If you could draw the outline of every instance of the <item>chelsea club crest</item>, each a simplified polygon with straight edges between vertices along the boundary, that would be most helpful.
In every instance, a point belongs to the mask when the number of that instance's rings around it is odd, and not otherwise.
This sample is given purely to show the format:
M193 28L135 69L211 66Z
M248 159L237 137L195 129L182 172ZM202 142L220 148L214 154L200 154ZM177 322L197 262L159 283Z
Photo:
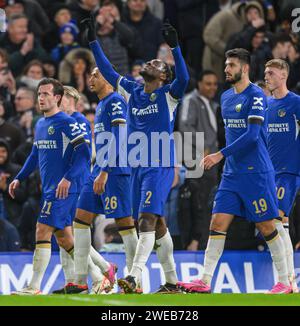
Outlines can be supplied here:
M153 102L157 99L157 95L154 93L153 92L150 96L150 101Z
M240 112L242 108L242 104L238 104L238 106L237 104L235 108L236 112Z
M54 127L52 126L51 125L48 129L48 133L49 135L53 135L55 131Z
M278 116L280 117L284 117L286 115L286 111L284 109L280 109L279 111L278 109Z

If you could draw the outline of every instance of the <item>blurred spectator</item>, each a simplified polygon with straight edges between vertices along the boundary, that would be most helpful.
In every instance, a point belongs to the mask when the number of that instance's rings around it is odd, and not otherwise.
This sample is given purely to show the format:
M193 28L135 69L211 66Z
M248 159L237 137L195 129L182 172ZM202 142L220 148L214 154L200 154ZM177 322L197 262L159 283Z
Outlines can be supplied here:
M182 50L187 63L198 73L202 70L202 59L204 46L203 35L203 31L207 23L214 14L218 12L219 8L219 1L215 0L209 1L189 0L185 1L177 0L170 0L168 7L168 11L170 10L170 6L174 7L173 11L176 12L177 27ZM231 1L221 1L227 3L231 4ZM166 11L167 19L169 14Z
M118 231L118 227L116 223L109 223L104 229L104 243L100 249L100 251L111 252L123 252L125 251L121 236L120 236Z
M255 84L263 89L264 93L267 97L271 96L271 93L266 85L265 81L257 81Z
M100 0L74 0L70 3L69 7L72 15L72 18L79 24L84 18L89 18L90 14L98 9ZM82 40L83 38L84 31L81 27L80 25L79 25L80 31L80 35L79 39Z
M235 48L244 48L251 52L252 48L251 42L254 36L257 32L262 32L258 35L263 38L260 43L262 43L265 32L265 29L262 29L263 27L265 28L265 22L263 14L263 8L257 3L253 3L247 6L245 10L246 20L247 22L244 27L242 31L236 33L231 36L227 43L226 50L229 50Z
M14 96L16 93L16 82L9 68L8 63L8 56L7 52L3 49L0 48L0 97L1 101L4 106L5 110L4 118L6 119L10 117L11 116L13 112L13 108L12 101L14 100Z
M293 44L292 45L289 49L288 56L288 60L290 64L290 70L289 74L288 83L289 89L295 90L300 88L300 78L299 74L300 68L300 57L299 48L297 45Z
M7 220L0 219L0 252L20 251L20 237L17 228Z
M34 59L38 59L42 60L47 59L48 55L34 36L33 33L29 33L28 28L28 18L22 14L11 16L8 22L8 28L7 32L2 35L0 39L0 47L5 48L9 55L9 65L12 71L14 76L18 76L22 71L25 65Z
M57 79L57 68L56 64L53 60L49 59L44 61L43 62L43 67L45 72L45 76L50 78L54 78Z
M31 60L25 67L22 75L19 79L17 85L18 83L18 87L20 87L24 86L29 88L35 91L41 79L45 77L45 71L42 63L38 60Z
M251 58L251 63L250 78L254 81L259 80L263 80L264 78L265 63L272 59L282 59L287 60L288 56L292 42L290 36L285 34L276 34L268 42L264 42L256 51L252 53Z
M71 50L65 57L64 60L60 63L59 72L59 79L63 84L72 86L78 90L81 93L85 94L89 101L98 103L98 99L96 95L89 90L88 82L91 70L95 64L94 59L92 53L88 49L81 48Z
M190 93L184 97L179 120L179 128L180 132L193 132L193 157L195 157L197 149L196 148L196 132L204 132L204 153L200 153L205 156L218 151L217 132L218 134L217 113L218 103L213 101L217 91L218 85L217 75L212 71L205 71L199 76L197 89ZM193 179L190 178L185 180L185 185L190 193L190 208L187 212L182 211L180 216L181 222L181 230L183 235L185 247L189 250L205 249L208 240L210 219L211 213L207 203L212 190L216 186L218 179L218 167L213 168L204 172L202 177Z
M184 182L185 176L185 168L183 167L181 168L175 168L174 180L172 186L171 190L168 196L165 207L165 217L167 226L173 241L174 246L174 250L183 250L181 238L181 231L178 224L178 208L179 192L180 186L182 186Z
M161 0L147 0L147 4L150 11L154 16L161 20L165 19L164 18L164 10L163 1Z
M5 8L5 11L8 18L14 15L25 14L26 17L28 17L30 24L30 29L33 34L38 38L42 36L48 27L49 23L49 19L46 13L39 3L38 1L30 0L5 0L7 4Z
M4 139L0 139L0 217L7 219L16 226L18 226L20 222L20 218L22 207L27 195L26 190L25 183L21 184L20 188L18 188L16 194L15 199L11 198L8 192L8 186L21 169L21 166L15 164L11 162L11 154L8 143Z
M6 140L10 147L13 153L19 145L23 142L25 141L25 136L21 130L13 124L6 121L4 117L5 117L5 111L4 107L3 102L0 101L0 138L2 138Z
M21 238L21 249L24 251L34 251L35 247L35 237L37 218L39 214L40 210L41 190L41 182L38 170L31 175L29 176L27 190L28 188L28 197L26 201L23 206L21 214L19 229L20 234Z
M131 67L131 71L129 75L128 75L125 77L131 80L135 81L142 84L144 83L144 79L143 78L140 74L140 73L142 69L144 64L145 64L144 61L140 60L135 60L137 61L134 61Z
M223 70L224 64L224 56L226 45L229 39L232 35L241 31L246 22L245 17L245 13L244 11L246 6L245 2L241 3L240 2L233 5L230 9L221 11L215 14L209 21L204 30L203 37L205 45L203 56L203 69L205 70L209 69L214 71L217 75L219 81L222 82L224 81L224 74ZM253 1L249 2L253 4Z
M56 3L49 7L49 14L51 21L50 25L48 26L47 31L43 39L43 47L48 51L49 51L55 47L60 41L59 35L59 31L62 26L70 22L72 18L71 12L68 5L66 4L60 3Z
M71 51L71 50L79 47L79 45L77 42L77 38L79 33L79 29L73 22L69 22L65 24L59 29L60 41L60 42L56 47L52 49L51 54L52 59L57 63L58 63L64 58L67 53Z
M139 39L142 43L142 52L140 58L146 62L153 59L157 57L157 55L160 45L164 42L161 31L162 27L162 22L152 14L147 7L147 0L127 0L127 6L125 7L123 21L130 26L134 28L138 33Z
M138 37L137 33L134 28L129 27L124 23L120 21L120 12L114 1L106 1L104 6L100 8L96 17L96 21L98 22L98 26L97 33L102 45L103 50L108 58L120 75L125 75L129 73L129 67L135 58L139 58L142 54L141 44L137 41Z
M91 108L90 104L87 98L84 94L80 93L80 98L78 102L77 101L76 110L79 112L85 114L85 112L89 111Z
M33 131L32 126L33 119L36 114L35 104L36 102L36 95L35 91L27 87L20 87L17 92L15 99L16 116L11 118L9 121L19 128L21 128L27 138L31 139L33 135Z

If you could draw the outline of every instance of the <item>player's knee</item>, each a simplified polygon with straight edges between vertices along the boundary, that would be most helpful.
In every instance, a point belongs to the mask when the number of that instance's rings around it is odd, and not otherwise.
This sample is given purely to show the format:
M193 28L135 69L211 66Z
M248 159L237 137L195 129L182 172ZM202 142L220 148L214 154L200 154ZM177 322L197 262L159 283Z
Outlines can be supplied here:
M268 236L273 233L276 229L275 225L273 220L264 222L260 223L257 223L256 225L261 234L265 237Z
M76 229L83 229L90 228L91 223L90 222L83 219L79 218L76 217L73 222L73 228Z
M156 234L155 232L156 239L159 239L163 237L167 232L167 226L164 218L159 218L156 225Z
M143 213L140 215L139 222L139 231L142 232L148 232L155 231L156 229L156 225L158 217L156 215L147 213Z
M76 215L74 221L79 221L79 224L81 221L84 225L85 224L91 225L96 214L92 213L79 209L76 210Z
M224 224L220 221L212 219L210 226L210 230L212 231L221 232L226 232L226 228Z
M37 224L36 229L36 241L41 241L45 240L46 241L50 241L52 236L52 231L40 224Z
M118 227L120 228L127 227L131 227L135 225L134 220L131 216L129 217L127 217L115 219L115 221Z

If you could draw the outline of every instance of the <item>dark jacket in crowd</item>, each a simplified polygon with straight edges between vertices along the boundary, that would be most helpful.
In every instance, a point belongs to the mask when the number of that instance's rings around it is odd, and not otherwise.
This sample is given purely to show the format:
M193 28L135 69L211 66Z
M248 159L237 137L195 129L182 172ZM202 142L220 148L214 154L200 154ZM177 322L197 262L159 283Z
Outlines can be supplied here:
M25 201L27 197L26 190L26 184L22 182L20 186L15 192L15 199L12 199L8 192L8 186L13 180L22 167L18 165L11 162L11 152L8 143L4 139L0 139L0 147L5 147L8 153L8 157L5 163L0 166L0 173L5 173L11 175L7 179L7 186L6 191L0 190L0 195L2 195L4 206L4 217L10 221L10 222L16 226L18 226L20 221L20 217L22 209L22 206Z
M4 219L0 219L0 252L19 251L20 249L20 237L18 232L15 226L13 225L8 221Z
M36 36L40 38L44 33L48 27L49 23L49 19L45 11L39 3L39 1L29 0L23 0L24 4L24 12L25 14L28 18L30 25L30 29L32 33Z
M140 59L147 61L154 59L157 57L158 50L160 46L164 41L162 34L162 22L157 18L151 14L149 10L146 11L141 21L135 22L131 20L129 12L127 8L124 11L123 21L131 27L135 28L138 33L139 37L142 41L143 46L141 55Z
M140 42L137 33L134 28L131 28L124 23L120 22L115 22L114 26L115 28L111 34L99 36L103 50L109 60L117 70L119 74L124 75L128 74L130 70L130 66L132 62L142 56L142 47Z
M25 40L22 43L18 44L13 43L9 38L8 33L4 33L0 38L0 47L5 49L9 55L9 65L12 72L15 77L20 75L27 64L32 60L37 59L41 61L49 59L49 55L41 46L38 40L35 38L34 42L34 46L32 50L24 56L22 55L20 51Z
M4 119L0 118L0 137L1 139L5 139L6 141L9 145L12 152L14 152L19 145L25 141L25 136L21 130L11 123L5 121Z

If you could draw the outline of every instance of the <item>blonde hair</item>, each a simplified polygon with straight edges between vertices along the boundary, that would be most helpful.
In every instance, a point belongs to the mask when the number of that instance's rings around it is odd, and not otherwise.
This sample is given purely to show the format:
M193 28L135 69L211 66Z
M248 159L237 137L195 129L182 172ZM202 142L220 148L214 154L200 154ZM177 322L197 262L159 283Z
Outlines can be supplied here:
M69 97L73 97L75 101L75 103L76 105L80 98L81 97L79 93L74 87L70 86L63 86L64 90L64 95Z
M273 67L281 70L285 70L287 73L288 76L289 74L290 68L288 63L284 60L280 59L271 59L273 60L269 60L265 65L265 68L269 67Z

